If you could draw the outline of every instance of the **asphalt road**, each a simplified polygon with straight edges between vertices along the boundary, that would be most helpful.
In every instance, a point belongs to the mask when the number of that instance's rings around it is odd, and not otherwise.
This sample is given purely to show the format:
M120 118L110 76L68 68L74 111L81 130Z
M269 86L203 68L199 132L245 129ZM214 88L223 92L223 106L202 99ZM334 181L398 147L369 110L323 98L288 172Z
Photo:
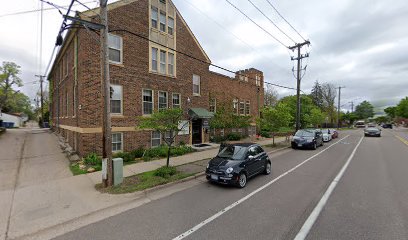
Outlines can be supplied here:
M184 239L294 239L332 182L347 161L351 159L347 169L329 198L307 235L307 239L408 239L408 157L408 146L393 135L391 130L383 131L382 138L363 138L362 130L341 132L340 138L332 141L317 150L285 150L272 155L272 175L261 175L250 180L244 189L212 184L205 181L193 187L101 221L84 227L56 238L61 239L171 239L178 237ZM356 154L350 158L354 149ZM190 230L185 236L180 235ZM358 142L362 139L361 144L357 147Z

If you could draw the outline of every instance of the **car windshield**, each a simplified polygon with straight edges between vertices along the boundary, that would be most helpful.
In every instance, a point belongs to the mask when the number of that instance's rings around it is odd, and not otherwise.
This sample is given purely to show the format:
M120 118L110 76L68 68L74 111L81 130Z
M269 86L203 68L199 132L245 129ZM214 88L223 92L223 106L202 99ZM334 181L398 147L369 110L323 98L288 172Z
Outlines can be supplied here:
M304 130L300 130L296 132L295 136L302 137L314 137L314 135L315 135L313 131Z
M246 149L246 147L241 146L227 145L228 146L224 146L219 152L217 156L223 158L228 158L234 160L241 160L245 157L244 156Z
M329 129L324 129L323 128L322 133L326 134L329 134L330 133Z

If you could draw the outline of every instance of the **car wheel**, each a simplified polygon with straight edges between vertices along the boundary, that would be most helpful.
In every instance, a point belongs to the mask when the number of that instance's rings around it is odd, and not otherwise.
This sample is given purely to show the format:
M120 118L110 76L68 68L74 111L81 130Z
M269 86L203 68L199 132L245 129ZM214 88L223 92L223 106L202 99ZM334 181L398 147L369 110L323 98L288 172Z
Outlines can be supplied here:
M324 141L322 141L320 146L323 146L324 145Z
M313 150L316 150L317 149L317 145L315 141L313 144Z
M264 174L267 175L269 175L271 172L271 163L269 162L267 162L265 168Z
M238 187L240 188L244 188L245 187L247 182L247 178L245 174L246 173L241 173L239 177L238 183Z

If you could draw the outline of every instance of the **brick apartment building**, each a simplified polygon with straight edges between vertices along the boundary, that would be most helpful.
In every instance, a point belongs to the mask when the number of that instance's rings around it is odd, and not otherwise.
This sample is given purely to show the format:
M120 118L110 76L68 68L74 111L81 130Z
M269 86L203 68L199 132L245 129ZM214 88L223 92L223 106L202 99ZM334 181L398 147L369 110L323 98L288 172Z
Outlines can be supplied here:
M181 15L170 0L123 0L108 5L110 77L111 86L114 91L111 100L112 144L113 151L129 151L142 146L146 148L157 146L161 143L161 135L155 132L137 129L137 116L148 115L158 109L178 107L183 109L189 122L185 130L179 134L177 141L191 144L209 142L209 131L203 125L203 119L208 119L220 104L230 104L239 115L250 115L254 120L263 104L263 72L252 68L240 71L232 78L209 70L210 60ZM82 156L91 152L102 153L102 111L100 45L98 34L82 27L69 30L60 49L49 73L51 106L51 120L53 129L62 135L74 150ZM98 22L98 8L78 14L82 19ZM229 130L255 134L255 126L248 129Z

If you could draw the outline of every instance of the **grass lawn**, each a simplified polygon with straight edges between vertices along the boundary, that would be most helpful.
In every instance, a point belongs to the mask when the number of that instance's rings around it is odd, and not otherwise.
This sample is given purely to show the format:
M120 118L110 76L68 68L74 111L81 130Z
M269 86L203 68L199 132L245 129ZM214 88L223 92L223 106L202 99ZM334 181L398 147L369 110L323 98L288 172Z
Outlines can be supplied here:
M95 186L97 190L103 193L117 194L130 193L150 188L172 182L194 175L194 173L187 173L178 171L173 175L165 177L157 176L155 174L156 170L151 171L131 176L124 178L123 182L119 185L106 188L103 188L103 184L98 184Z
M263 145L266 147L269 148L279 148L288 147L290 146L290 142L278 142L274 144Z

